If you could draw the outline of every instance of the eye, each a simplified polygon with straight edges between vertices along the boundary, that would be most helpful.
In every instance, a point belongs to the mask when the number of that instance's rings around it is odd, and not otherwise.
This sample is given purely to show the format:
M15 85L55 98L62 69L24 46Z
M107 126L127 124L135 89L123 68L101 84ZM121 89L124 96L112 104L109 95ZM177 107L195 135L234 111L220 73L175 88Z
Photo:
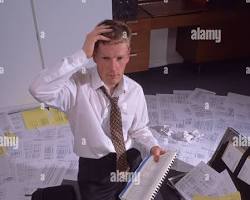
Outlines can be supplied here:
M108 57L103 57L104 60L108 60L110 58Z
M122 60L123 57L117 57L117 60Z

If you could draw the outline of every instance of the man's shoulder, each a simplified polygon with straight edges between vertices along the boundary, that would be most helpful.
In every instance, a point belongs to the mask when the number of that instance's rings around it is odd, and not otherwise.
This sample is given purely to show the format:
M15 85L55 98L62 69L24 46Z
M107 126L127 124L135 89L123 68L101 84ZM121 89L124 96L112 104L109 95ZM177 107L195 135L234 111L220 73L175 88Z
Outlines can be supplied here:
M137 82L129 77L125 75L124 74L124 78L127 84L128 90L134 90L139 91L137 90L142 91L143 90L141 85Z
M77 83L81 84L86 83L90 83L91 79L91 76L93 76L94 68L95 67L87 68L83 67L83 68L79 70L72 75L73 80Z

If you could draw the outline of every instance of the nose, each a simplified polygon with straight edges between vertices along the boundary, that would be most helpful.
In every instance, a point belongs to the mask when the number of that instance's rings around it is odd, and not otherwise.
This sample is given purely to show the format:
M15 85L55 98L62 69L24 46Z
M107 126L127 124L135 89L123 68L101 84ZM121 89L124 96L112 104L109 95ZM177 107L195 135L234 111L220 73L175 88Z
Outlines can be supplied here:
M118 67L118 63L116 59L112 59L111 62L110 67L112 71L116 71L117 67Z

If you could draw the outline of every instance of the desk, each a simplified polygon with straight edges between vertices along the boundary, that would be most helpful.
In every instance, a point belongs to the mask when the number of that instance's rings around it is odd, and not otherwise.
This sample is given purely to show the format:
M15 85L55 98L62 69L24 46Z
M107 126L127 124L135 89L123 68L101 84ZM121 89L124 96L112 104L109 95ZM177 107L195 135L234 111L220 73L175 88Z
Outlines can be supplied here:
M228 7L216 7L210 6L197 0L190 1L186 0L169 0L169 3L159 2L140 4L137 19L134 21L127 21L133 32L143 30L141 38L143 45L137 43L137 39L132 37L132 45L134 42L134 46L140 46L140 50L132 48L131 60L127 67L126 72L142 71L148 69L150 45L150 32L152 29L171 28L178 28L177 41L177 50L184 58L186 60L197 63L218 60L222 60L230 58L238 58L250 56L250 51L248 47L250 44L249 34L250 36L250 27L247 25L250 18L250 4L245 4L244 6ZM222 42L214 46L213 41L192 41L190 38L190 28L195 26L199 26L207 28L221 29L223 34L222 37Z

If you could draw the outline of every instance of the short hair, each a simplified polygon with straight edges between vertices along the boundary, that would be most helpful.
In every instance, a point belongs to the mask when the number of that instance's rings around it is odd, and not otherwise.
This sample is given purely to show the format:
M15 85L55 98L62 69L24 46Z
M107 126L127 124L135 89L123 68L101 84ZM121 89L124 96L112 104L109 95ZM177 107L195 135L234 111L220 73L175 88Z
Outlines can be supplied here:
M123 22L115 20L105 20L101 22L96 26L104 25L108 25L113 31L100 34L106 37L112 39L109 41L98 40L95 44L94 50L96 51L100 43L107 44L115 44L124 42L128 42L130 46L131 36L131 30L128 26L128 25Z

